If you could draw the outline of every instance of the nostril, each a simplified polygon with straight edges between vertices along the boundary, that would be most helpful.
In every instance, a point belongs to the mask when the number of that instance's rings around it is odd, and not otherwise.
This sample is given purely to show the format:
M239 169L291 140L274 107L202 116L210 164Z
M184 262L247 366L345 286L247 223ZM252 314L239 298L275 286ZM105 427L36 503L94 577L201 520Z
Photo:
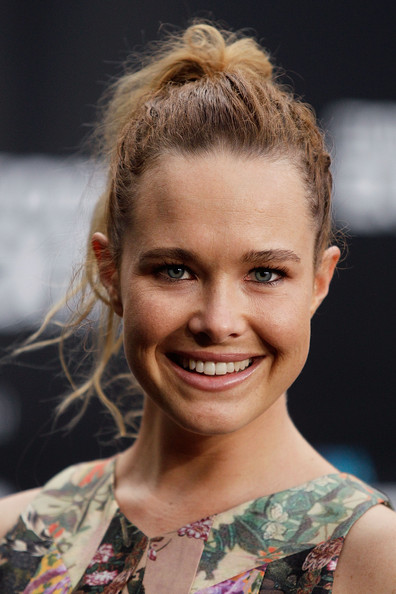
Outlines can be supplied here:
M190 333L194 336L194 340L201 344L220 344L230 338L234 338L240 336L244 330L244 326L242 322L238 321L237 316L230 316L228 320L212 319L207 316L204 316L200 319L196 317L189 322L188 327Z

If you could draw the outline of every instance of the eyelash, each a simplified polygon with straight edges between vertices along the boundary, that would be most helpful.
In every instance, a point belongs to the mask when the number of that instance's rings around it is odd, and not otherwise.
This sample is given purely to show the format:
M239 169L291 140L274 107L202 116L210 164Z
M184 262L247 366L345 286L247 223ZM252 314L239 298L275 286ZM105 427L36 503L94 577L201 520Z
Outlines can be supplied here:
M175 283L187 280L191 280L193 279L174 278L168 275L169 269L183 269L184 273L188 273L194 279L195 275L189 267L181 263L170 262L163 262L162 264L154 269L154 275L162 280L166 282ZM256 267L249 271L247 277L258 271L268 272L279 276L275 280L271 280L267 282L262 282L252 279L252 282L266 286L276 286L281 280L287 276L287 270L281 267L276 269L269 267Z
M274 274L278 276L278 278L271 280L267 282L261 282L257 280L253 280L255 283L267 286L274 286L278 284L281 280L287 276L287 270L281 267L276 269L269 267L257 267L253 269L247 274L251 275L259 271L268 272Z
M182 269L193 277L194 277L194 274L186 265L174 262L170 263L164 262L162 264L154 269L154 275L162 280L164 280L167 282L174 283L186 280L190 280L191 279L173 278L167 275L167 271L172 268L178 268Z

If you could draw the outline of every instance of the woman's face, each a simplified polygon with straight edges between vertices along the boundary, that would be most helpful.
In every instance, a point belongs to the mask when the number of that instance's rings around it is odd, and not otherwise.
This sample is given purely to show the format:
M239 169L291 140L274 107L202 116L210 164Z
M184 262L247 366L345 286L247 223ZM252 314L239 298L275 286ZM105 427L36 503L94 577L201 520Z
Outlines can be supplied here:
M156 410L187 430L206 435L234 432L261 417L294 381L304 365L309 349L311 317L326 293L339 253L337 247L327 250L314 271L314 225L309 215L305 189L298 173L289 160L238 157L225 152L214 152L204 156L164 156L159 164L145 173L135 207L133 223L125 237L120 271L102 275L117 313L123 317L125 352L131 370L147 394ZM98 234L94 240L97 252L106 250L106 239Z

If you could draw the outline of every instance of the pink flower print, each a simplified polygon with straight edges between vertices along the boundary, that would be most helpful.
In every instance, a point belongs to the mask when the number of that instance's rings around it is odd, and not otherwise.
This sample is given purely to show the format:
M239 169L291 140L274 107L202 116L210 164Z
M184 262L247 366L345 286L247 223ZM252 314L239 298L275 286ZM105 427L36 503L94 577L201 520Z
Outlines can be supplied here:
M117 570L112 571L100 571L102 572L97 571L90 574L86 574L84 577L84 583L91 586L100 585L105 585L115 579L118 574Z
M212 523L212 519L209 517L203 519L184 526L178 530L178 535L181 536L187 535L190 538L203 539L201 540L207 541L210 531Z
M332 562L336 563L343 547L344 537L339 537L339 538L323 542L316 546L307 556L302 566L303 571L310 570L321 569Z
M169 544L170 540L170 539L163 544L162 545L162 541L164 541L164 537L154 537L150 539L150 545L148 551L148 558L154 562L157 558L157 553L167 546ZM161 546L158 545L161 543Z
M45 593L46 594L69 594L71 585L70 579L67 575L67 577L63 578L60 582L56 583L52 586L46 588Z
M54 580L56 588L55 591L59 591L59 593L65 593L70 591L71 584L70 579L67 573L67 569L62 563L60 566L50 569L39 575L31 581L25 589L23 594L33 594L36 592L41 591L41 587L45 584L49 584L49 587L45 591L52 592L53 590L50 583ZM55 579L60 576L64 577L59 581Z
M252 571L248 571L244 573L224 581L216 585L204 588L196 592L196 594L244 594L247 590L247 585Z
M99 547L90 563L89 563L88 567L92 567L95 563L107 563L111 557L113 557L115 553L112 544L105 543Z
M334 572L337 566L338 558L334 558L336 559L332 559L327 565L326 568L329 572L330 571Z

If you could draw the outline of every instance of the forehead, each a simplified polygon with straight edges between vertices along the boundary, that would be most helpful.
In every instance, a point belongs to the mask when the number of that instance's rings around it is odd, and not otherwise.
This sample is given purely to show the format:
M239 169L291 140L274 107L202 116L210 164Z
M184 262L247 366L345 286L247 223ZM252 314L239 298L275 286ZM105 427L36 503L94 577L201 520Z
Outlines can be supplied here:
M196 156L166 155L153 167L148 169L142 178L133 216L133 231L142 243L160 242L217 242L222 241L223 245L232 246L236 241L245 243L247 250L256 246L248 246L249 242L282 243L289 241L307 241L307 235L314 237L313 226L309 211L305 188L297 168L287 159L274 160L264 157L246 158L227 153L212 153Z

